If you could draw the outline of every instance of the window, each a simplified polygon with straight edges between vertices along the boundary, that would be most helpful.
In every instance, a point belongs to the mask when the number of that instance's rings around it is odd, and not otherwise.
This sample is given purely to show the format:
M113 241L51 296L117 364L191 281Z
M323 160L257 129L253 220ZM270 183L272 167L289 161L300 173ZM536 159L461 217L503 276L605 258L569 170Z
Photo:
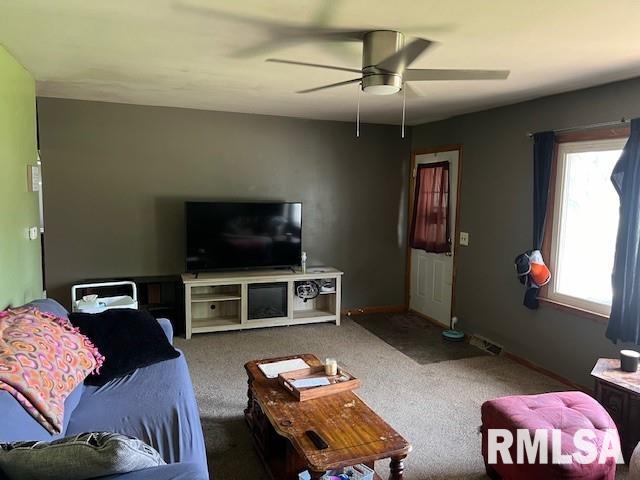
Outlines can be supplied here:
M560 143L558 149L550 244L550 262L552 277L547 293L547 299L566 305L608 316L610 312L612 299L611 276L613 265L619 213L619 198L610 180L611 173L622 152L626 138Z

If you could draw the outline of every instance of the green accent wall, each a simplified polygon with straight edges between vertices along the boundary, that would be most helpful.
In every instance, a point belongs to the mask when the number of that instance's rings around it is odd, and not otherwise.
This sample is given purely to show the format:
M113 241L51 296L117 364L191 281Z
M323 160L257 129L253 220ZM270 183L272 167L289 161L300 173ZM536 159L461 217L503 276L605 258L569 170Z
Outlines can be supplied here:
M41 249L39 238L35 240L28 240L28 227L39 227L38 193L27 192L27 165L37 163L35 92L35 83L33 77L0 45L0 308L10 305L16 306L42 296Z

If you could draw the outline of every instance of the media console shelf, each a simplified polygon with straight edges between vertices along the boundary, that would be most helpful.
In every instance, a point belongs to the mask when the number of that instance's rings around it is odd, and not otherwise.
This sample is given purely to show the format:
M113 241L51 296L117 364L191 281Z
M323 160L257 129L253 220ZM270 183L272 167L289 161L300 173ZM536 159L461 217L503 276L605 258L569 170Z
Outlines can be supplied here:
M325 322L335 322L338 326L340 322L341 278L344 273L331 267L308 268L306 272L286 270L264 270L191 274L183 274L182 278L185 288L185 312L186 338L190 339L192 334L235 330ZM324 291L315 298L304 301L297 296L295 291L296 281L329 280L335 283L335 289ZM251 292L257 292L264 289L252 288L259 285L287 293L285 299L275 297L273 308L269 308L268 299L261 298L260 302L263 307L263 317L255 313L255 308L250 315L249 298Z

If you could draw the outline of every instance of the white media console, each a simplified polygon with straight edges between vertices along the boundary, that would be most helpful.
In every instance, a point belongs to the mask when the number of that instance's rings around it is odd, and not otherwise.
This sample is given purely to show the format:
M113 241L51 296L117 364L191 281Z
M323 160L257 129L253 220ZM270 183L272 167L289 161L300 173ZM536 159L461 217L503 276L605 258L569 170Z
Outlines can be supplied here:
M343 272L331 267L307 268L306 272L287 270L264 270L190 274L183 274L182 278L185 288L185 319L187 340L195 333L202 333L325 322L333 322L340 325L341 279ZM335 283L335 288L323 292L315 298L304 301L296 295L295 289L296 281L329 280ZM272 311L266 306L265 294L271 288L271 298L275 298L279 289L283 301L279 301ZM263 318L260 317L260 311L250 307L249 296L255 299L255 303L261 302Z

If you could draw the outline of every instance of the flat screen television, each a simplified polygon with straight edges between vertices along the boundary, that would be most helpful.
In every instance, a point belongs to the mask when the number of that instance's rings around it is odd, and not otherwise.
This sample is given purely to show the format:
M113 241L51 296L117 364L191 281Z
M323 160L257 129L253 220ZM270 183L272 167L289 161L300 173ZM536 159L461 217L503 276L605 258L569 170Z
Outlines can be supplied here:
M262 203L199 202L186 202L186 229L187 237L186 268L189 273L224 270L291 267L301 265L302 213L302 204L293 202Z

